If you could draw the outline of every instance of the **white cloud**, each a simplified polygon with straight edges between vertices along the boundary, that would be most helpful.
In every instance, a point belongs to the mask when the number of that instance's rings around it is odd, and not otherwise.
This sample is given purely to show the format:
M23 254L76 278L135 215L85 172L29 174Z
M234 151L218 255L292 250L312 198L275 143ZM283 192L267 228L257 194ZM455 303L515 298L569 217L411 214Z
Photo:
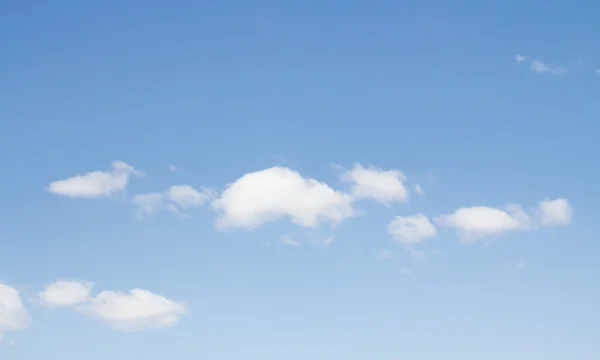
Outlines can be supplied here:
M455 228L460 239L464 242L472 242L488 236L497 235L507 231L532 230L542 226L560 225L565 226L570 224L573 215L573 211L567 199L543 200L533 211L533 216L524 211L520 205L512 204L506 205L505 210L484 206L463 207L458 209L452 214L438 216L433 220L440 226Z
M441 226L457 228L458 237L465 242L475 241L485 236L499 234L505 231L514 230L518 230L522 225L518 220L505 211L495 208L483 206L475 206L473 207L466 207L457 209L453 214L446 215L442 215L434 219L437 224Z
M534 72L538 73L542 73L561 74L567 72L567 70L565 67L548 64L540 60L533 60L531 64L531 70Z
M313 179L303 177L297 172L285 167L274 167L263 170L246 174L227 187L222 193L220 197L212 202L213 208L220 213L218 225L222 227L234 227L252 229L265 223L288 217L293 223L306 227L316 227L321 221L325 220L335 224L348 217L356 215L351 203L351 197L333 189L326 184Z
M2 334L6 331L13 330L18 330L26 328L29 322L29 317L21 299L20 295L17 289L4 284L0 283L0 339L2 338Z
M179 167L175 165L169 165L168 169L171 171L178 171L179 169Z
M520 55L516 55L515 58L518 64L519 63L520 63L528 59L528 57L526 56Z
M571 223L573 215L573 210L569 203L568 199L560 198L562 199L548 200L541 201L538 205L538 210L537 212L540 218L540 224L547 226L565 226Z
M83 314L103 321L113 328L123 331L138 331L153 328L170 327L178 323L181 316L188 312L185 305L143 289L134 289L127 293L112 291L102 291L95 297L90 294L93 286L91 282L68 281L60 280L46 287L44 291L39 293L39 298L43 304L50 308L69 307ZM0 330L2 330L3 309L2 304L2 290L0 286Z
M421 195L421 196L425 194L424 190L422 188L419 184L415 184L414 186L414 190L416 194Z
M186 209L203 205L215 195L211 190L204 188L199 191L189 185L176 185L171 187L163 193L158 192L135 195L132 200L133 205L136 206L140 214L150 215L162 210L168 210L176 212L182 209Z
M130 180L131 176L141 176L143 173L135 169L131 166L121 161L115 161L112 165L111 169L106 171L95 171L86 173L82 175L78 175L62 180L52 182L47 186L47 190L56 195L72 197L93 198L101 197L123 192L126 188Z
M51 308L64 307L68 307L87 302L90 298L90 292L94 285L93 283L76 281L66 281L60 280L46 287L44 291L37 294L43 304Z
M91 317L100 319L115 329L129 332L157 328L171 327L177 324L182 316L187 312L186 305L174 301L146 290L138 289L133 289L128 293L124 293L112 291L103 291L89 301L85 304L78 308L79 311Z
M359 164L356 164L353 169L346 172L342 175L342 180L353 184L351 192L354 199L370 199L388 205L394 202L405 202L408 196L408 192L404 183L406 178L404 174L397 170L384 170L373 167L365 168Z
M388 226L388 233L395 237L398 242L406 244L414 244L423 241L424 239L436 236L437 232L434 226L429 220L427 216L420 214L406 217L398 216L393 219Z

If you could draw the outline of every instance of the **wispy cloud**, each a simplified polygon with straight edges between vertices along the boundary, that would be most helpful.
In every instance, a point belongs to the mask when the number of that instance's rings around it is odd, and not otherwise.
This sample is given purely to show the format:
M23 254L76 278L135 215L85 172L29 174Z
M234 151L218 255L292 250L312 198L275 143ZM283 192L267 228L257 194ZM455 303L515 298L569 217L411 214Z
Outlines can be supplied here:
M384 250L380 250L377 254L377 257L383 260L395 260L396 258L396 257L395 253L389 250L385 249L382 249Z
M283 245L296 247L301 246L307 244L328 247L335 242L335 236L324 236L316 233L308 232L302 232L300 233L287 233L283 234L279 237L277 242Z
M511 268L512 272L519 272L524 271L527 267L527 263L523 260L519 260L519 262Z
M204 204L215 196L211 189L203 188L199 191L189 185L173 185L166 191L162 193L157 192L135 195L132 199L132 203L137 209L137 214L140 219L142 215L151 215L161 210L167 209L174 212L204 205Z
M567 68L566 68L562 66L553 65L548 63L546 63L540 60L533 60L531 64L531 69L533 72L540 73L547 73L556 74L554 75L562 74L567 72Z
M414 278L414 274L410 269L406 267L402 267L401 269L401 273L412 278L413 276Z
M414 192L419 195L421 195L421 196L425 194L425 193L423 189L419 184L415 184L414 187Z
M566 67L558 65L551 64L538 59L530 60L532 59L528 56L516 54L515 57L515 61L519 64L525 62L530 62L530 69L534 72L540 74L544 73L548 73L556 75L565 73L569 70ZM581 66L581 60L577 63Z
M292 234L287 233L282 235L281 235L278 240L278 242L284 245L289 246L300 246L301 244L302 243L297 240L296 240Z

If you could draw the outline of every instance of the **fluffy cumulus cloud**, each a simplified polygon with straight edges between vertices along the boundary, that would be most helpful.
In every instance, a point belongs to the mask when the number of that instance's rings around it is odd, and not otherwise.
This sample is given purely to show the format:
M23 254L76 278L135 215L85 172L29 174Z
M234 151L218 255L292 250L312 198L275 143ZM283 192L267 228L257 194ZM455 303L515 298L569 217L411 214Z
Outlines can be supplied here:
M186 313L186 306L162 296L143 289L134 289L127 293L111 291L103 291L79 308L79 311L89 316L100 319L108 324L115 329L129 332L157 328L172 327L178 323L182 315Z
M189 185L173 185L166 191L162 193L150 193L135 195L131 201L141 214L152 214L161 210L167 210L175 212L184 209L201 206L214 197L213 191L206 189L197 190Z
M21 299L21 297L18 290L10 286L0 283L0 339L2 339L4 332L11 330L18 330L27 327L29 321L29 317Z
M507 205L504 210L502 209L484 206L463 207L456 210L451 214L443 215L439 216L434 219L439 226L455 228L460 239L465 242L470 242L479 240L486 237L500 234L507 231L528 230L534 229L541 226L562 225L568 225L572 217L572 210L567 199L544 200L533 210L533 214L538 216L533 216L524 211L521 206L514 204Z
M568 200L563 198L559 199L541 201L538 205L538 215L542 225L551 226L565 226L571 223L573 215L573 210Z
M45 306L53 308L71 306L87 302L90 298L90 293L93 287L93 283L76 281L68 281L60 280L50 285L46 286L45 290L39 293L38 294L39 299Z
M115 329L123 331L137 331L155 328L170 327L177 324L182 316L186 313L186 306L183 304L143 289L134 289L126 293L114 291L103 291L94 297L90 294L93 284L89 282L69 281L61 280L47 286L44 291L39 293L39 298L43 304L51 308L70 307L81 313L104 322ZM0 330L2 316L0 311Z
M366 168L357 163L353 168L342 175L342 180L352 184L351 193L354 199L370 199L388 205L394 202L405 202L408 196L408 192L404 182L406 178L402 172L397 170L383 170L372 166Z
M436 229L427 216L420 214L406 217L398 216L393 219L388 226L388 233L394 237L399 242L405 244L414 244L419 243L428 238L435 237L437 233Z
M324 220L335 224L355 214L352 204L352 198L348 195L333 189L328 185L309 178L305 178L297 172L285 167L274 167L263 170L246 174L227 187L222 193L220 197L212 202L212 207L221 214L217 223L222 227L234 227L252 229L265 223L284 218L290 219L293 223L306 227L315 227Z
M86 198L94 198L112 195L118 193L123 192L126 188L132 176L139 176L143 174L127 163L120 161L114 161L110 170L102 171L94 171L79 175L74 176L63 180L54 181L47 186L47 190L54 194L62 196Z
M505 211L495 208L483 206L475 206L471 207L465 207L457 209L454 213L440 216L434 219L441 226L456 228L460 238L465 241L472 241L480 238L484 236L498 234L510 230L516 230L521 227L521 223Z

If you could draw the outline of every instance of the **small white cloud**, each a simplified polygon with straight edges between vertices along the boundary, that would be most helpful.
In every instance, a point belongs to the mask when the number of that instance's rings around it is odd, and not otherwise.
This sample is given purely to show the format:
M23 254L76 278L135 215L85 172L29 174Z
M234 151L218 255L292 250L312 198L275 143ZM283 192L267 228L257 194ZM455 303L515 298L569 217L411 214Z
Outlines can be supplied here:
M90 293L94 285L94 283L77 281L65 281L61 280L47 286L44 291L38 293L39 298L44 305L51 308L68 307L87 302L90 298Z
M414 186L414 190L416 194L421 195L421 196L425 194L424 190L422 188L419 184L415 184Z
M29 322L29 317L21 299L20 295L17 289L4 284L0 283L0 340L2 337L4 332L12 330L18 330L26 328Z
M540 218L540 223L545 226L565 226L571 223L573 215L573 210L569 203L568 199L560 198L562 199L548 200L541 201L538 205L538 210L537 212Z
M567 72L567 70L565 67L548 64L540 60L534 60L531 64L531 70L534 72L538 73L542 73L561 74Z
M472 207L459 208L452 214L439 216L433 220L440 226L456 228L458 236L462 241L467 242L475 241L485 236L500 234L505 231L514 230L518 230L522 225L520 222L505 211L495 208L483 206L476 206Z
M356 164L353 169L346 172L342 175L342 180L353 184L351 192L354 199L369 199L388 205L394 202L405 202L408 196L408 192L404 183L406 178L404 174L397 170L383 170L372 166L365 168L359 164Z
M178 171L179 169L179 167L175 165L169 165L168 169L171 171Z
M115 329L128 332L146 330L146 329L172 327L177 324L182 316L187 312L185 305L143 289L133 289L128 293L124 293L112 291L103 291L84 305L78 307L78 311L91 317L101 319Z
M397 241L404 244L412 244L419 243L427 238L435 237L437 233L436 229L426 216L421 214L406 217L398 216L393 219L388 226L388 233L393 236L394 236Z
M599 75L600 75L600 69L596 69L596 74Z
M380 250L377 254L377 258L378 257L383 260L394 260L396 257L395 253L389 250L385 249L382 249L384 250Z
M218 225L225 228L230 227L253 229L263 224L284 218L288 218L294 223L301 226L310 228L315 227L323 220L336 224L344 219L355 215L350 196L335 190L326 184L313 179L303 177L297 172L285 167L273 167L267 169L246 174L241 177L231 184L222 192L220 197L212 202L213 208L220 213Z
M112 195L124 191L129 183L131 176L141 176L143 173L135 169L131 166L121 161L114 161L111 169L106 171L95 171L86 173L82 175L78 175L62 180L52 182L47 186L47 190L54 194L62 196L88 198L94 198Z
M189 185L176 185L171 187L163 193L150 193L135 195L132 200L133 205L137 207L139 214L151 215L162 210L167 210L175 212L184 209L201 206L214 197L214 193L209 189L204 188L199 191Z
M529 58L526 56L520 55L516 55L515 58L518 64L519 63L520 63L527 60Z

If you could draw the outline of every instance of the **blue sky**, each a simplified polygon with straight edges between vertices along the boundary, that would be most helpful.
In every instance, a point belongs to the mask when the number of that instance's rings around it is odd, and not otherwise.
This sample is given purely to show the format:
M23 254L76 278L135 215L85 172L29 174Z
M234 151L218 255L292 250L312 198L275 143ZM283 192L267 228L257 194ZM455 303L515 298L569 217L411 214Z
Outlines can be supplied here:
M600 5L593 2L543 1L446 2L330 1L121 2L108 0L94 4L75 1L7 3L0 6L0 163L3 168L0 212L0 357L4 359L240 359L525 360L592 359L600 356L596 341L600 328L596 222L599 174L594 134L599 133L600 55L597 49L597 16Z

